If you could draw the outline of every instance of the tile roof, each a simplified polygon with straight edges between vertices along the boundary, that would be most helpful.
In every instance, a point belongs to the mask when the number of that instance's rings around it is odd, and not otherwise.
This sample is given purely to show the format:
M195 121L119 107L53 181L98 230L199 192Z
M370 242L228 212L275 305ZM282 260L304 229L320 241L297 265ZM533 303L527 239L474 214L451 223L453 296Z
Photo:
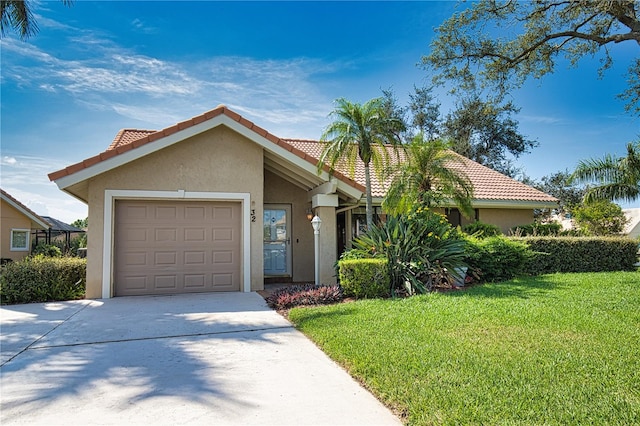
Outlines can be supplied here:
M121 154L173 134L221 115L224 115L250 130L299 157L315 165L318 161L317 157L313 157L287 143L282 139L270 133L223 105L220 105L214 109L159 131L131 129L123 129L116 136L106 151L60 170L51 173L47 176L52 182L78 172ZM363 192L365 187L341 173L337 172L332 176ZM325 166L325 171L329 171L329 167Z
M557 202L557 199L534 188L460 155L456 154L462 161L452 163L450 167L465 173L474 186L474 199L487 201L491 200L500 201L523 201L553 203ZM322 149L322 143L311 140L305 140L285 139L285 141L293 146L314 156L319 157ZM387 193L389 181L381 182L373 172L371 176L373 197L382 197ZM355 170L354 180L364 184L364 165L358 158ZM398 158L389 148L390 157L391 161L401 161L405 158L402 152ZM337 169L348 176L350 174L344 165L338 165Z
M286 142L316 158L320 157L323 147L323 143L318 141L312 140L285 139ZM381 182L373 171L371 171L371 179L372 197L383 197L386 193L388 188ZM364 164L358 157L354 171L353 178L355 181L361 183L364 187L366 182L364 168ZM336 170L347 176L352 176L346 164L336 164ZM390 158L394 158L396 154L390 153ZM403 157L401 153L400 161Z
M116 148L119 146L128 144L145 137L158 131L154 130L127 129L121 129L118 133L107 150L111 150Z
M52 181L74 173L110 158L169 135L222 114L226 115L244 126L314 165L318 162L322 149L322 143L316 140L282 139L277 137L222 105L208 112L159 131L132 129L123 129L116 136L105 152L48 175ZM452 168L459 169L466 174L474 186L474 200L501 201L556 203L557 199L536 189L504 175L467 158L460 156L462 162L451 164ZM337 166L333 176L364 192L365 188L364 164L358 159L356 165L353 178L344 164ZM381 182L372 172L372 196L383 197L388 189L388 182ZM402 153L397 158L390 149L390 158L402 161L404 157Z

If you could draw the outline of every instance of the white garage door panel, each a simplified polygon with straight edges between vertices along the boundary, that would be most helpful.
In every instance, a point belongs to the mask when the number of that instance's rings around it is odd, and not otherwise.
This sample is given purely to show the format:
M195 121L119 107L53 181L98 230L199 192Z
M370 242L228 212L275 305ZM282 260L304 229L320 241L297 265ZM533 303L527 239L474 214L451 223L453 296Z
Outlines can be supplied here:
M115 296L154 294L167 294L191 292L240 291L240 244L241 214L240 203L222 202L129 201L116 201L115 232Z

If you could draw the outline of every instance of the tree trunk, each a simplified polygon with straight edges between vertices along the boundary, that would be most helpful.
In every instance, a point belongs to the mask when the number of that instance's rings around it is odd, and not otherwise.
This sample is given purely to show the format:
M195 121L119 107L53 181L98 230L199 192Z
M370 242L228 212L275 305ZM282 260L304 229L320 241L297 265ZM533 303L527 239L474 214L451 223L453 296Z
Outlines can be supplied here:
M367 229L371 228L373 224L373 209L372 202L371 185L371 181L369 164L367 162L365 165L365 169L366 203L366 217Z

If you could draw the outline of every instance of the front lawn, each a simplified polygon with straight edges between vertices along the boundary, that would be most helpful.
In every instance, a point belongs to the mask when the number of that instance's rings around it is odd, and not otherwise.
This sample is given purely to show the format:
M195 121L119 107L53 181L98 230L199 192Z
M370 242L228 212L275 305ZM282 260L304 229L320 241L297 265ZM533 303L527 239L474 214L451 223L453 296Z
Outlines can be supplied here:
M611 273L554 274L474 287L460 292L434 293L401 300L367 300L322 307L293 309L288 316L294 324L390 407L403 415L408 424L640 424L640 272L615 272Z

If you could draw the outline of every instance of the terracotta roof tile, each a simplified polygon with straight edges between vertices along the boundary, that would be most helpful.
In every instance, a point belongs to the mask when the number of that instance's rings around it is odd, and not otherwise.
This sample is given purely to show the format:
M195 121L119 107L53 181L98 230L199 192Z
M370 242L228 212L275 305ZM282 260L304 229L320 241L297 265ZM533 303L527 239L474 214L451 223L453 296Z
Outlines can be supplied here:
M223 105L220 105L214 109L182 122L159 131L132 129L123 129L118 133L106 151L90 159L93 166L98 162L91 159L95 158L104 161L129 150L134 149L195 125L223 114L232 119L270 141L292 152L300 158L305 159L306 153L296 149L283 140L261 128ZM53 181L75 173L90 166L82 161L66 168L49 174L49 179ZM336 177L363 192L364 186L336 172ZM314 157L306 161L317 162Z
M88 168L100 162L100 160L99 156L94 156L83 161L83 165Z
M221 105L212 110L159 131L132 129L123 129L116 136L105 152L48 175L51 180L57 180L125 152L134 149L223 114L273 143L291 152L302 159L316 165L321 155L323 144L316 140L281 139L224 106ZM474 199L479 200L558 202L555 198L461 156L462 164L452 164L452 168L461 168L473 183L475 188ZM352 179L346 164L339 164L333 176L361 191L365 189L364 165L358 159ZM376 197L384 197L388 188L388 182L381 182L376 175L372 172L372 194ZM404 156L396 157L390 149L390 157L402 162ZM322 169L328 171L326 164Z
M451 163L451 168L461 170L470 179L474 186L474 199L479 200L514 201L557 202L557 199L534 188L506 176L460 155L456 154L460 157L461 163ZM288 144L316 158L320 157L323 144L317 141L309 140L285 139ZM373 172L371 176L372 192L373 197L383 197L388 189L389 181L381 182ZM365 182L364 165L358 158L355 169L354 180L362 184ZM346 176L350 175L345 163L338 165L337 170ZM389 151L391 160L403 161L404 155L397 157L390 148Z
M126 129L121 129L118 133L108 148L108 150L116 148L117 146L127 144L145 137L152 133L157 132L154 130Z

